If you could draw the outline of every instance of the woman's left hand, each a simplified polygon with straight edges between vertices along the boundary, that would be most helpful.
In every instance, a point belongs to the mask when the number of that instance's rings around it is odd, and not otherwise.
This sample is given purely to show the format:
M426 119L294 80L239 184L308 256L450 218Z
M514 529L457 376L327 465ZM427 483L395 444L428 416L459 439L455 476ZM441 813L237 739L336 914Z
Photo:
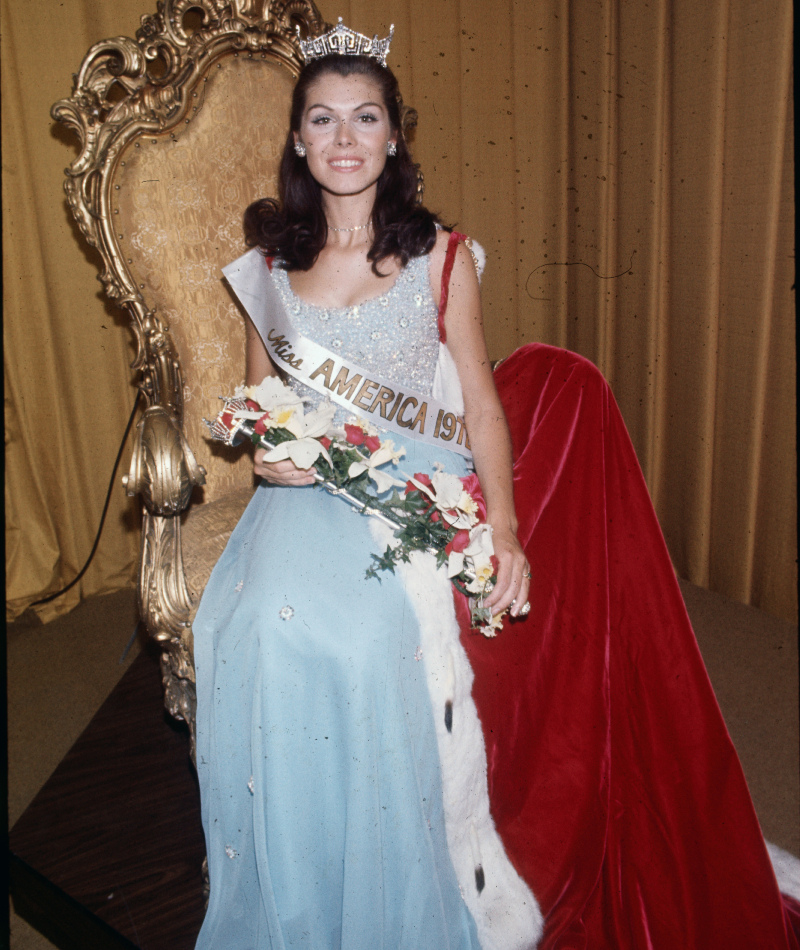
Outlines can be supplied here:
M484 604L492 610L493 616L498 614L510 607L510 616L517 617L528 600L530 581L530 569L524 552L513 530L493 528L492 538L495 554L498 560L497 581L490 595L485 599Z

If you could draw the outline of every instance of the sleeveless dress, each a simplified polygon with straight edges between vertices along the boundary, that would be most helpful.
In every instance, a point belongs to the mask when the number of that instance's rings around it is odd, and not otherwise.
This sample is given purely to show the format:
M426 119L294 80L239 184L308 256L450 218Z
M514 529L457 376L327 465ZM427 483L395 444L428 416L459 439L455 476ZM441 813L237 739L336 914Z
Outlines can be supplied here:
M259 487L208 582L194 626L197 679L197 760L212 895L197 950L533 950L799 950L800 905L780 893L738 760L713 695L636 457L608 385L594 366L574 353L534 343L514 353L494 375L512 435L519 536L532 569L531 612L490 641L470 631L464 603L425 554L376 582L363 573L388 540L388 531L315 488ZM297 299L283 270L272 274L292 322L303 334L379 373L426 393L433 389L439 337L426 257L412 260L388 293L352 309L321 309ZM399 467L406 473L468 470L462 456L393 435L408 450ZM449 729L442 714L447 703L453 713ZM314 403L317 395L293 382Z
M480 950L478 932L455 871L445 825L441 763L428 681L436 662L419 622L420 599L439 598L455 639L459 637L449 582L426 555L416 571L434 584L412 602L407 569L366 581L372 554L384 551L389 534L315 487L276 487L261 483L208 582L194 625L197 684L197 762L211 886L210 904L196 947L234 950L301 948L320 950ZM293 294L287 273L275 267L272 273L293 325L303 334L389 378L427 394L432 390L438 352L437 311L430 288L429 258L412 259L389 292L354 308L324 309L306 304ZM457 476L468 472L464 457L392 434L407 451L399 466L405 474L432 473L437 462ZM467 823L468 840L459 850L469 866L461 878L474 881L473 846L481 847L476 828ZM503 875L496 875L483 892L503 900ZM292 380L292 384L313 404L321 397ZM528 900L536 927L538 910L526 887L516 880ZM482 845L489 863L500 839ZM337 409L337 424L346 420L345 410Z

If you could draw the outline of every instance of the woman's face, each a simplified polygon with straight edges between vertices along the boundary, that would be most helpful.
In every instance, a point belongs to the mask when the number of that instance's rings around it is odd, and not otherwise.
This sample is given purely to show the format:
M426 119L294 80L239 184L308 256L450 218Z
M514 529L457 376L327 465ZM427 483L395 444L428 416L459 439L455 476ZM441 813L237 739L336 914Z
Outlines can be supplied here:
M340 76L336 74L325 74L309 86L299 132L295 132L295 141L305 145L309 170L324 191L334 195L351 195L361 193L376 183L386 163L388 141L396 142L397 134L392 130L380 87L371 79L363 75Z

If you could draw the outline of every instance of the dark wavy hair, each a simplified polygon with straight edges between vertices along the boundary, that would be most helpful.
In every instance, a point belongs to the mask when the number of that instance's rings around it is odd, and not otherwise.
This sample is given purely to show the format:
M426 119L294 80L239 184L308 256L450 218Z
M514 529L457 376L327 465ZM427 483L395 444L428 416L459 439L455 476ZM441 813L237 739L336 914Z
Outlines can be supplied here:
M400 94L394 73L367 56L330 55L310 62L302 69L293 92L290 125L280 165L279 180L279 199L263 198L252 203L244 213L245 240L249 247L258 246L268 254L279 257L287 270L309 270L327 241L328 227L322 204L321 188L309 171L306 160L297 156L294 149L294 132L299 131L309 88L320 77L330 74L341 76L361 75L374 81L380 88L392 130L397 133L397 156L388 159L377 183L377 192L371 218L374 239L367 256L375 273L380 276L378 266L385 258L396 257L404 267L411 258L428 254L435 243L438 217L417 203L417 171L402 133Z

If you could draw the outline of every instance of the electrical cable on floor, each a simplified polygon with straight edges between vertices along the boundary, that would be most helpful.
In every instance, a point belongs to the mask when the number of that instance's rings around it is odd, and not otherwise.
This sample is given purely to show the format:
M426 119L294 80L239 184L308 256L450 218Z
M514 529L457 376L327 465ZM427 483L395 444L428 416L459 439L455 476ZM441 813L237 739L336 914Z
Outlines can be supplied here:
M70 583L60 590L45 597L30 603L30 607L50 602L68 591L82 578L89 566L96 552L104 525L120 460L138 409L142 394L138 389L133 406L114 464L101 517L99 525L93 546L85 563L78 574Z

